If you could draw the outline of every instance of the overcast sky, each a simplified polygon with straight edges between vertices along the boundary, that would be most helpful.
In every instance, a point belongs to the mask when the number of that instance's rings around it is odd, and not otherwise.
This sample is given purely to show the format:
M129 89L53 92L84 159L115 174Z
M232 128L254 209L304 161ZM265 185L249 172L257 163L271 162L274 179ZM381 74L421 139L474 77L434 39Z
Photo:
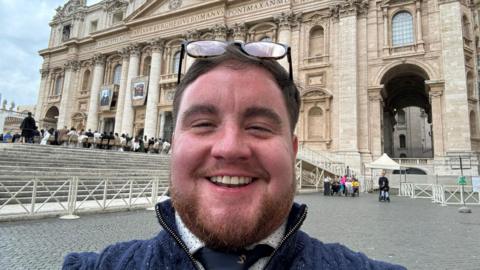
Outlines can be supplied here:
M9 105L12 100L18 105L25 105L36 104L40 80L40 75L39 70L42 63L42 59L38 54L39 50L47 48L50 31L49 23L55 14L55 8L67 2L67 0L0 0L0 91L2 98L8 100ZM88 6L101 0L87 0Z

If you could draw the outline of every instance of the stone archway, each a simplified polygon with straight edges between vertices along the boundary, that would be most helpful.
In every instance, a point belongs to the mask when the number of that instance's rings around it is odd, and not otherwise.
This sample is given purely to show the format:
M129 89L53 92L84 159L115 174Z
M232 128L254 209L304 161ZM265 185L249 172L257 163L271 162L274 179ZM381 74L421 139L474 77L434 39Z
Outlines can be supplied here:
M382 130L383 152L394 158L406 157L411 158L433 158L432 109L429 96L429 88L426 83L429 79L428 74L421 67L411 64L402 64L393 67L384 74L381 81L382 86L383 107Z
M59 112L58 108L56 106L52 106L46 111L45 116L43 120L44 123L43 124L44 128L48 130L48 129L52 128L57 129L57 124L58 120Z

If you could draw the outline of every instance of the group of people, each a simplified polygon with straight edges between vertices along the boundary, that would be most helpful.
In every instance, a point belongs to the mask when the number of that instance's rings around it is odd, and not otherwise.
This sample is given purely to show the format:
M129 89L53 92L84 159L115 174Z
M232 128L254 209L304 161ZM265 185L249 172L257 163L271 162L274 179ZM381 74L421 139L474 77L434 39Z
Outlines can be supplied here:
M324 195L327 196L342 195L346 197L349 196L356 197L354 196L359 196L360 183L356 177L344 175L333 180L329 175L324 178Z
M65 126L62 129L56 130L52 128L44 130L44 129L39 130L30 112L28 115L22 122L20 128L22 134L9 132L5 134L0 134L0 142L7 143L28 143L46 145L59 145L71 147L96 148L123 151L130 151L148 153L168 154L170 150L170 144L166 139L143 136L138 136L132 137L127 134L118 135L118 133L108 132L101 133L97 131L85 130L78 131L73 127L69 129Z

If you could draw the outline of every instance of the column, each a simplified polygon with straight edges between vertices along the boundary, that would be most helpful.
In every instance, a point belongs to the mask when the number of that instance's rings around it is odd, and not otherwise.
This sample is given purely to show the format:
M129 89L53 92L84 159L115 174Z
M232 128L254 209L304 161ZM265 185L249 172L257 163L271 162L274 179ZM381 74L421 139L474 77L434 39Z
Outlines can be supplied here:
M134 111L132 105L132 94L131 87L132 79L138 76L139 68L140 47L136 44L132 44L134 45L129 46L129 50L130 56L129 62L127 82L127 86L125 92L125 97L123 109L122 124L122 133L128 134L132 137L134 116Z
M163 139L164 139L164 133L165 117L165 113L164 111L160 111L160 128L159 137Z
M164 41L158 39L151 42L152 54L151 66L149 78L149 88L146 109L145 119L144 134L148 138L155 137L156 133L157 125L156 127L158 112L159 88L159 82L160 78L162 57L164 46Z
M116 108L115 119L115 124L114 133L121 133L122 129L123 110L124 108L125 94L127 87L127 81L129 61L129 55L128 50L129 49L125 48L119 51L122 58L122 66L120 83Z
M42 69L40 70L41 76L41 80L39 90L38 97L35 114L35 118L37 122L41 120L43 113L43 107L45 103L45 97L48 96L48 92L47 85L49 74L49 70L48 68L46 69ZM41 127L39 122L38 124L39 128Z
M445 85L443 94L444 116L443 124L445 125L444 134L445 139L444 148L445 152L471 152L471 143L469 123L467 88L467 84L465 68L465 59L462 32L462 4L458 1L443 1L439 3L440 19L440 30L442 46L443 69Z
M71 118L71 99L75 96L73 95L74 89L74 74L78 71L79 67L79 61L68 61L65 65L65 72L62 93L59 111L58 123L58 127L61 128L69 125L71 121L70 116Z
M433 147L434 157L439 157L445 155L444 149L443 114L443 108L442 99L444 84L444 82L440 81L425 81L426 85L430 88L429 94L431 103L432 125L433 137Z
M280 43L290 46L291 42L291 20L292 14L290 13L285 13L283 12L275 18L275 20L279 26L278 39L277 38L279 44ZM285 69L288 73L288 61L286 57L284 57L278 61Z
M384 151L383 152L382 140L383 134L382 128L383 106L383 99L381 93L384 85L368 88L369 108L369 128L370 150L373 156L373 159L380 157Z
M421 1L417 1L416 4L416 13L417 31L417 50L420 51L424 51L424 44L422 32L422 26L421 7Z
M200 34L198 30L192 30L187 32L186 37L188 41L194 41L199 39L200 38ZM189 56L185 53L185 70L188 71L188 70L191 66L195 60L196 59Z
M103 82L104 73L105 65L105 56L100 54L94 55L94 60L95 64L92 81L92 85L90 91L90 98L88 112L86 130L91 129L93 133L93 131L98 130L98 116L99 94L100 88Z

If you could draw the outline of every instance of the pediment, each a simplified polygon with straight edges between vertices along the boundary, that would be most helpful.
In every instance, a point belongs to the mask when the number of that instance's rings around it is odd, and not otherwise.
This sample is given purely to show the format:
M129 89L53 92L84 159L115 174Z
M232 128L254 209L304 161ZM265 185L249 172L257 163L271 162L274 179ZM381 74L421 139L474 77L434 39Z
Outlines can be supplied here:
M145 19L152 17L158 17L156 16L166 15L189 9L210 2L219 2L217 1L188 0L148 0L125 19L128 22Z
M317 88L313 89L304 89L301 93L302 98L315 99L330 98L332 97L331 93L327 90L322 88Z

